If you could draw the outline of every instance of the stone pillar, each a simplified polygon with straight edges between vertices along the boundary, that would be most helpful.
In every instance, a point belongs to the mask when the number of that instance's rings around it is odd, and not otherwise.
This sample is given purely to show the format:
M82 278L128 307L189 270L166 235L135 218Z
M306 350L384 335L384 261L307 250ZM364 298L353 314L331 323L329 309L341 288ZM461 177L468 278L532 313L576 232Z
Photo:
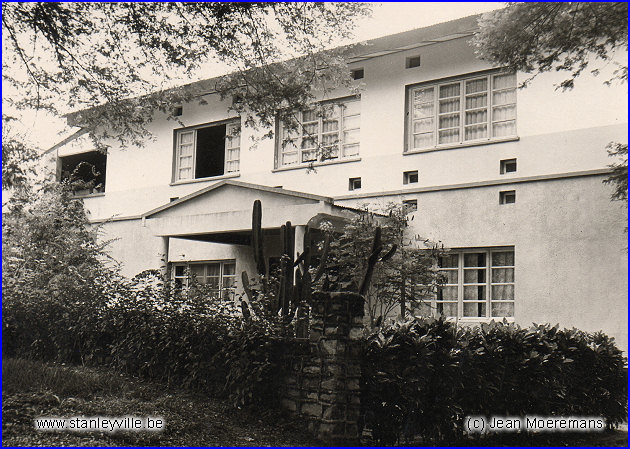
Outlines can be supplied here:
M363 328L364 298L356 293L336 292L315 292L312 299L312 316L310 336L312 360L305 369L305 373L317 371L318 382L317 389L317 400L311 403L303 402L301 413L309 416L319 415L316 432L317 437L329 444L356 444L359 440L358 422L360 413L360 340Z

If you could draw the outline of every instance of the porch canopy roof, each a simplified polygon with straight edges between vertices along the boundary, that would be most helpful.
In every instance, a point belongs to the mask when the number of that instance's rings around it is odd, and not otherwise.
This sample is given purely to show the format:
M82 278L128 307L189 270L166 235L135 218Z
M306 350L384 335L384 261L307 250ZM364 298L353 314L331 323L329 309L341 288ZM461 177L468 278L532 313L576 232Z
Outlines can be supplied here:
M156 236L171 237L231 244L249 244L252 224L252 208L255 200L260 200L262 205L262 227L267 234L276 234L279 228L288 221L293 225L308 225L316 230L325 222L332 224L334 229L341 231L346 220L358 211L348 208L334 205L332 198L300 192L231 180L224 180L145 213L142 217L144 225L150 228Z

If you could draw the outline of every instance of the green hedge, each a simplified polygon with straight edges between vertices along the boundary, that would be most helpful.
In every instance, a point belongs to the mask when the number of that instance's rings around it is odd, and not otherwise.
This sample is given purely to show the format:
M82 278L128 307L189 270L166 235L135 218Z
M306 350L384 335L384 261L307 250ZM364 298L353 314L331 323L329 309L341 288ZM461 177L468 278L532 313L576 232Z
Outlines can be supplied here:
M428 440L442 441L461 436L464 415L505 416L546 415L569 416L602 416L610 426L624 422L627 416L627 374L626 361L612 339L601 333L588 333L573 329L562 329L545 324L525 329L515 325L494 322L476 327L459 327L442 319L427 319L395 324L370 334L366 340L362 371L362 407L366 426L372 429L373 437L382 444L391 444L403 438L421 437Z
M228 397L235 406L261 403L272 406L277 400L286 354L290 354L295 343L284 335L281 326L270 318L243 321L236 303L209 299L211 295L201 289L185 293L164 289L155 274L147 273L131 282L105 280L109 286L93 294L84 294L79 301L70 295L16 295L7 290L3 299L3 357L17 357L41 360L111 366L125 373L155 379Z

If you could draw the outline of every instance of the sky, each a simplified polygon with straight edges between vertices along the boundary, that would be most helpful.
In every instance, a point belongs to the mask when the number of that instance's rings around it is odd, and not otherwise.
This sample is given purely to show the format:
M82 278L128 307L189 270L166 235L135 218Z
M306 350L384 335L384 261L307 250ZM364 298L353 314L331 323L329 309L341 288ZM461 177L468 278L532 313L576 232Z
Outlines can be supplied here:
M372 16L360 19L354 32L355 37L354 42L358 42L413 29L427 26L475 14L486 12L503 7L504 3L496 2L385 2L383 3L372 3ZM23 123L28 138L34 145L42 150L46 150L64 138L67 134L64 121L39 112L24 115ZM211 64L206 72L208 77L220 75L226 72L219 64Z

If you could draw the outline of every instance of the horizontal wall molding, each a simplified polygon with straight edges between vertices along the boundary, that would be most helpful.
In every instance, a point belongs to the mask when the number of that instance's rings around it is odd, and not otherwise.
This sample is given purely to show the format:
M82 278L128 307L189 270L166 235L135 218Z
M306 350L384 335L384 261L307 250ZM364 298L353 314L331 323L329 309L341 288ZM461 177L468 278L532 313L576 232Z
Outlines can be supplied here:
M422 193L475 188L487 187L532 182L549 181L589 176L597 176L606 175L611 173L611 169L607 168L598 169L583 171L554 174L499 179L466 183L435 186L421 187L387 191L336 196L332 199L336 200L344 200L368 198L374 198L386 196L399 196L417 193Z

